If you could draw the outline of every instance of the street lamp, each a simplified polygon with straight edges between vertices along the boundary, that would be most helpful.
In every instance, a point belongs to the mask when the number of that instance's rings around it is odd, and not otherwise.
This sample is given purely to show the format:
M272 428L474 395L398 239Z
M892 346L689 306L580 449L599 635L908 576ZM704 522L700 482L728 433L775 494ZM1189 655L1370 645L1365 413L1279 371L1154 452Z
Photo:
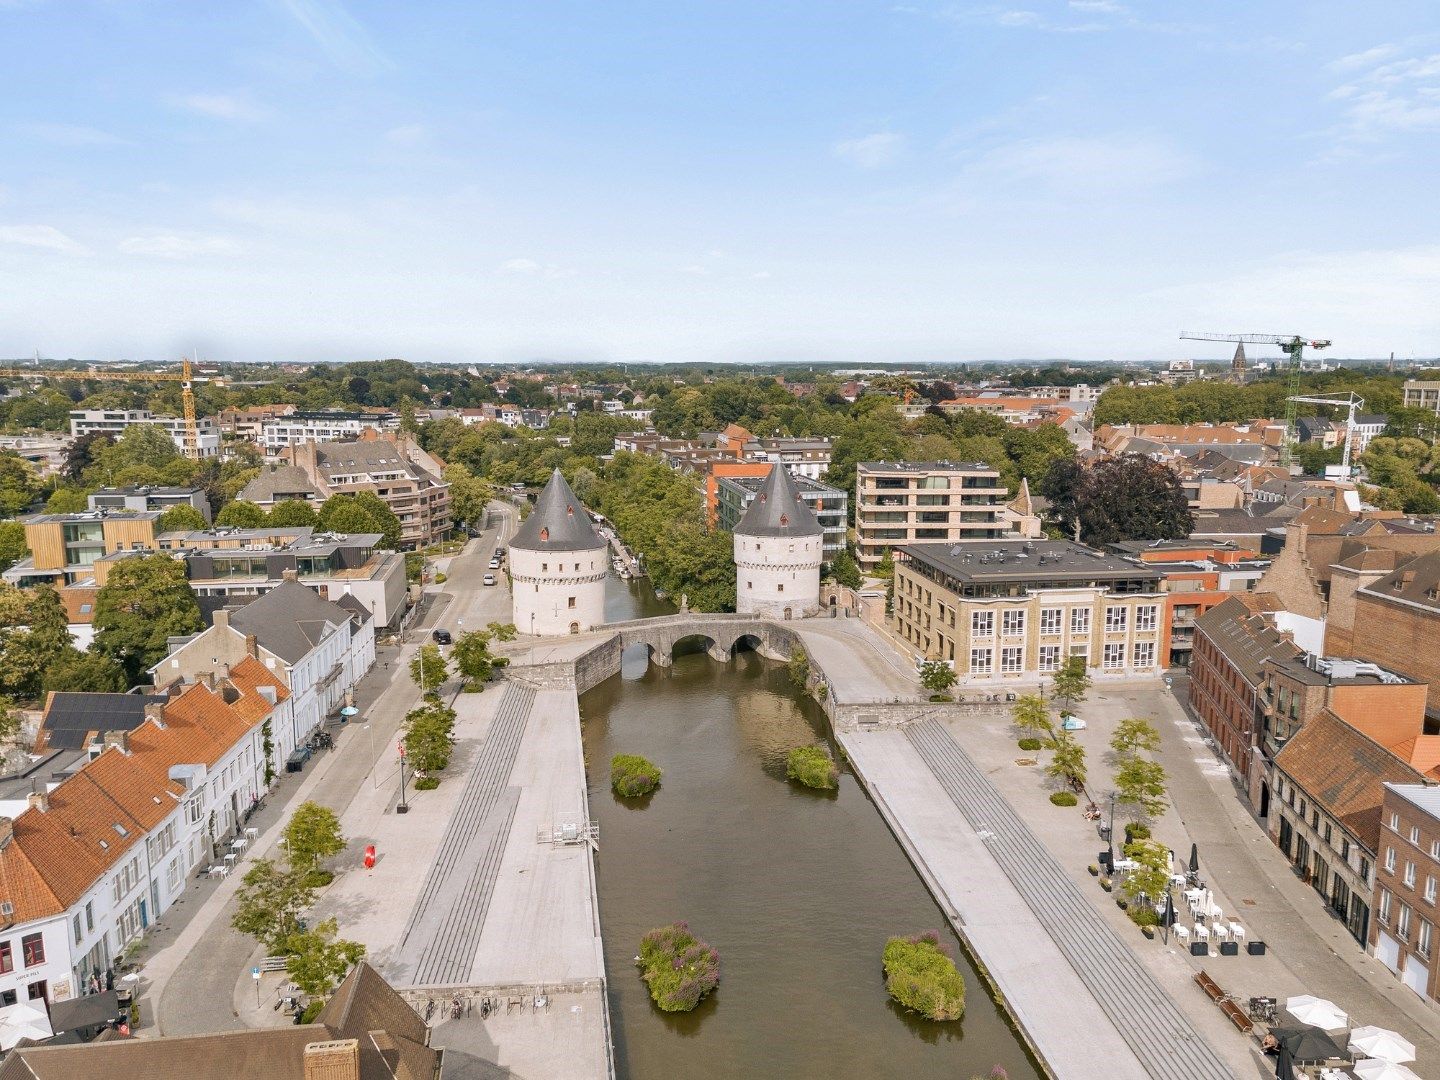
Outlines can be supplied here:
M1114 812L1117 792L1111 790L1109 797L1109 823L1107 829L1107 853L1109 865L1108 869L1113 875L1114 869L1114 855L1113 836Z
M405 792L405 778L406 752L403 740L399 745L400 796L396 808L398 814L408 813L408 805Z

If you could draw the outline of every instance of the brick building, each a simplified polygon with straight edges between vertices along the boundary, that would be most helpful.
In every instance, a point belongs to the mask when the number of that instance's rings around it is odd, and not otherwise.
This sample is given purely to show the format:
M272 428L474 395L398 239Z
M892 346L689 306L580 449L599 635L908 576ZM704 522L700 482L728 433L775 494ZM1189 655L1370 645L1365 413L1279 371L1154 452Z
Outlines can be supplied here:
M1440 787L1432 780L1421 783L1386 782L1379 814L1380 855L1374 888L1373 906L1376 916L1369 937L1370 952L1409 988L1433 1006L1440 997L1440 975L1434 962L1437 893L1440 889Z
M1403 563L1395 570L1357 588L1354 593L1354 612L1350 634L1352 651L1430 684L1428 707L1432 715L1440 711L1440 649L1436 645L1440 624L1440 551L1433 551ZM1341 638L1343 630L1336 630L1336 637Z
M1211 733L1239 780L1254 810L1262 816L1268 814L1268 776L1258 739L1263 713L1260 695L1264 662L1271 657L1294 657L1300 651L1291 637L1275 626L1274 616L1280 605L1273 593L1234 594L1196 619L1189 685L1189 704Z

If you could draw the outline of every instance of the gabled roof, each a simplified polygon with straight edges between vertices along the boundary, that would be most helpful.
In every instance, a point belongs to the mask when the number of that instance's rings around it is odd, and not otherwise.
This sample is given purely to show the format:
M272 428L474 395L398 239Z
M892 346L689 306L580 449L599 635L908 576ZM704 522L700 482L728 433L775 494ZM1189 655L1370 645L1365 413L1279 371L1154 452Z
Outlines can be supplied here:
M303 468L293 465L274 465L263 469L238 492L237 499L264 504L291 498L318 494L318 489Z
M546 552L590 550L607 547L606 541L598 535L586 510L557 467L537 499L534 510L521 525L510 543L510 548Z
M775 537L821 536L823 530L810 508L801 499L787 468L777 463L771 469L759 491L733 530L735 535Z
M1205 634L1219 652L1252 685L1258 683L1263 663L1270 659L1288 659L1302 653L1292 640L1283 635L1266 615L1283 609L1278 596L1272 593L1248 593L1233 595L1197 617L1195 623L1197 629Z
M1402 601L1407 604L1427 609L1433 613L1440 613L1440 550L1435 550L1412 559L1360 591L1366 594L1386 599Z
M418 1015L374 969L362 961L352 970L317 1016L316 1021L336 1031L339 1038L354 1038L360 1041L362 1077L392 1075L410 1080L432 1080L438 1056L428 1045L428 1029ZM390 1074L379 1071L388 1061L395 1063Z
M1384 783L1419 783L1424 779L1420 772L1325 708L1304 723L1277 754L1274 762L1319 807L1342 824L1374 854L1377 850L1381 825L1381 806Z
M254 635L259 645L290 664L298 663L323 640L330 628L350 622L350 612L320 597L317 591L295 581L288 580L232 613L229 625L243 634Z

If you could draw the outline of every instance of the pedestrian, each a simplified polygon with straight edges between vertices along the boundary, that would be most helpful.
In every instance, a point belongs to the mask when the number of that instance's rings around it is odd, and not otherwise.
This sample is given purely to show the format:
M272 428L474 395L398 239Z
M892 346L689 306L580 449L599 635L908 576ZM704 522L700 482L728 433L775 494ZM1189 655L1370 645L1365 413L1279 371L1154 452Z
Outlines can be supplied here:
M97 973L91 972L87 986L87 994L97 994L101 992L101 984Z
M113 967L107 967L105 974L105 989L108 991L114 989L115 973Z

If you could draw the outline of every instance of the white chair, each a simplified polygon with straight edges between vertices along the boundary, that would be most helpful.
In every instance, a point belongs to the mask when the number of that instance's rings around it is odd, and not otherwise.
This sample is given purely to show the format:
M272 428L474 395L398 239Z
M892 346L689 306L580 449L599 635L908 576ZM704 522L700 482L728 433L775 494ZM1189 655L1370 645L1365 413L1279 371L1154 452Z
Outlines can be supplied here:
M1213 924L1213 931L1216 942L1219 943L1228 940L1229 934L1229 928L1227 924L1223 922L1217 922Z
M1194 934L1197 941L1203 941L1208 942L1210 934L1209 930L1204 924L1197 923L1194 928Z
M1173 929L1177 939L1183 944L1188 942L1190 935L1190 930L1182 924L1176 924Z
M1218 921L1224 919L1224 914L1223 910L1220 906L1212 904L1209 911L1209 916L1212 921Z
M248 839L253 840L257 839L259 834L259 829L255 827L247 827L245 830L245 834Z
M1235 921L1230 921L1229 928L1232 936L1237 943L1244 943L1246 936L1245 928L1239 923Z

